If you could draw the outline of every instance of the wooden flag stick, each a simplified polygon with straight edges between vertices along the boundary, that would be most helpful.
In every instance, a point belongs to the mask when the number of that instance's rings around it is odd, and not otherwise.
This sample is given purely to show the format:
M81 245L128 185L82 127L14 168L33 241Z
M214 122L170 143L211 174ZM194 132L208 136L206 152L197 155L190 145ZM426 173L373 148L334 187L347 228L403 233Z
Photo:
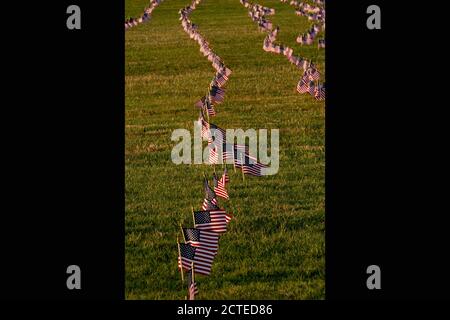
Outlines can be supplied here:
M209 100L209 96L207 94L205 97L205 106L207 117L208 124L210 123L209 114L209 112L207 106L207 100Z
M241 158L240 156L241 160L241 169L243 181L245 181L245 175L243 169L244 164L243 161L242 156L242 152L241 154Z
M191 265L191 283L192 285L195 281L195 276L194 263L192 260ZM190 287L188 287L189 299L190 300L195 300L195 293L192 294L192 296L191 296L191 292Z
M186 241L186 240L183 228L182 227L181 223L179 223L180 228L182 233L184 242Z
M195 221L194 210L193 206L191 206L192 215L193 219L194 227L196 227Z
M181 278L182 288L183 286L184 280L183 267L181 255L179 239L178 234L177 236L177 240L178 248L180 263L181 268L180 269L181 274Z

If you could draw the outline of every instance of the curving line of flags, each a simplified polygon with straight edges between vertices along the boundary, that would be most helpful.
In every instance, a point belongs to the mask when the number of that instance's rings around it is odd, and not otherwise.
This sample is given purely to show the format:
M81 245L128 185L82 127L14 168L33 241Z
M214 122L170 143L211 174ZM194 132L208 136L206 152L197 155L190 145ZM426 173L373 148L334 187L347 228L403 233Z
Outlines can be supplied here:
M284 55L290 63L296 65L298 69L303 69L303 74L297 85L297 92L302 93L308 93L318 100L325 100L325 87L323 83L320 83L320 73L312 62L302 57L293 55L293 49L282 44L275 44L277 35L279 31L279 26L273 27L273 24L265 16L275 14L275 9L262 6L247 0L240 0L241 4L248 9L250 18L257 23L260 30L268 33L263 42L263 50L265 51ZM300 7L299 11L312 18L309 20L316 20L323 23L322 28L324 29L325 8L301 4L294 2ZM313 25L311 29L304 35L299 36L296 41L300 38L303 45L303 38L307 39L307 44L311 44L320 29L319 25ZM319 44L319 48L323 47ZM323 45L324 48L324 40Z
M325 31L325 0L313 0L316 6L305 3L292 0L289 5L296 7L295 11L297 15L306 17L312 21L316 21L307 32L302 34L297 37L296 41L302 45L312 45L320 30ZM303 75L297 86L297 91L300 93L308 93L314 96L316 99L321 100L325 99L325 86L315 85L314 80L314 75L309 74L306 71ZM325 48L325 39L321 37L318 41L318 49ZM286 2L285 0L281 0L282 2Z
M213 187L212 189L205 175L204 180L204 198L201 209L196 211L192 207L192 215L194 227L184 227L180 225L182 234L183 244L177 238L178 250L178 267L181 273L184 284L184 272L186 272L188 279L188 294L189 300L194 300L199 291L195 279L195 274L199 274L207 276L211 274L212 265L219 248L219 237L227 231L228 225L233 218L233 215L219 205L219 197L223 200L229 200L227 185L230 181L226 166L220 179L214 171L213 178Z
M220 207L218 199L229 200L227 185L230 181L226 166L222 175L219 179L214 170L213 179L213 189L209 184L208 179L204 176L204 188L205 196L200 210L196 211L192 207L192 213L194 228L187 228L180 225L183 236L184 243L180 243L177 237L178 251L178 267L184 282L184 271L188 278L188 294L189 300L194 300L199 291L195 279L195 274L210 275L213 262L218 250L220 236L227 231L228 225L233 218L232 214ZM190 21L189 16L196 8L202 0L193 0L191 4L179 10L181 25L186 33L199 44L201 53L210 61L216 72L204 96L194 104L199 110L198 122L201 127L202 138L208 140L209 152L209 164L233 163L234 168L240 168L243 175L262 176L261 169L267 166L258 162L256 157L251 156L247 146L226 141L225 130L210 122L210 117L216 116L216 106L224 101L225 91L225 86L232 72L218 55L214 53L208 42L198 31L198 26Z
M189 16L196 8L201 0L195 0L189 5L179 10L180 18L183 29L190 37L198 43L200 47L200 51L211 63L216 72L207 90L205 95L196 102L195 106L199 108L199 114L198 123L202 129L202 137L208 141L209 153L209 164L220 164L225 162L232 163L235 168L241 168L243 173L248 175L261 176L261 170L267 166L258 162L256 157L251 156L247 147L243 145L239 145L235 143L226 141L226 132L225 130L210 122L210 117L216 116L216 106L224 101L225 91L224 87L229 79L229 77L232 72L224 63L222 59L212 50L207 40L198 32L198 26L190 21Z
M131 18L125 20L125 30L126 30L133 27L145 22L150 21L152 12L163 0L151 0L149 4L149 6L144 9L144 12L140 17L136 18L130 17Z
M310 30L305 33L298 36L296 40L299 43L303 45L311 45L320 30L325 31L325 0L313 0L316 6L305 3L292 0L290 3L290 5L295 7L295 11L296 15L301 16L307 17L311 21L316 21L318 24L313 24ZM322 38L318 40L318 49L325 48L325 40ZM287 0L280 0L282 2L286 4Z

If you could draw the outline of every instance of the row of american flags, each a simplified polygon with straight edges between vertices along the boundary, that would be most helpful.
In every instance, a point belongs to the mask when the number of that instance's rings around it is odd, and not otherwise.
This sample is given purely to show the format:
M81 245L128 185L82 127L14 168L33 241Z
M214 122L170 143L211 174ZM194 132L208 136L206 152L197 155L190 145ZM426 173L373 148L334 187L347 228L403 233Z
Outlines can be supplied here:
M325 0L314 0L315 6L304 2L299 2L292 0L289 5L296 7L296 15L308 17L308 20L316 21L307 32L298 36L296 41L303 45L312 45L320 31L325 31ZM325 85L319 81L320 79L320 74L316 74L313 67L305 69L301 79L297 85L297 91L302 94L306 92L318 100L325 100ZM318 39L318 49L325 48L325 39Z
M151 0L148 6L148 7L145 8L143 13L140 17L136 18L131 17L125 20L125 30L129 29L142 23L144 23L150 21L152 12L163 0Z
M320 30L325 31L325 0L316 0L312 1L317 5L311 5L307 3L295 1L294 0L290 2L290 5L295 7L295 11L298 16L303 16L308 18L308 20L315 21L319 24L313 24L310 30L303 34L298 36L297 41L299 43L307 45L311 45ZM318 39L318 49L325 48L325 39L321 38L322 39ZM280 0L283 2L288 2L285 0Z
M194 300L199 291L195 278L196 274L209 276L212 271L212 266L219 248L219 237L228 230L228 225L233 218L232 214L220 206L219 198L223 201L230 199L227 188L230 178L225 164L223 173L219 178L214 170L211 188L208 179L204 176L204 197L201 209L196 211L192 208L193 227L181 227L183 243L178 242L178 267L181 272L182 278L185 271L188 278L188 294L189 300ZM198 122L201 126L201 132L202 138L208 141L209 155L209 164L216 164L233 163L234 172L239 167L243 175L262 176L261 169L267 166L258 162L256 157L250 155L248 147L231 142L226 140L226 130L221 128L209 120L217 115L216 106L224 101L225 93L225 86L232 72L217 54L213 52L208 42L198 31L198 26L190 21L189 16L196 8L202 0L193 0L191 4L179 10L181 25L190 38L197 42L200 47L200 51L211 63L216 72L205 93L195 104L199 111Z
M234 170L241 168L242 175L262 176L262 169L267 166L258 162L257 158L251 155L247 146L237 144L226 139L226 131L209 120L217 115L216 107L224 101L225 93L225 86L232 72L217 54L213 52L208 42L198 31L198 26L190 21L189 16L196 8L202 0L193 0L191 4L179 10L181 25L186 33L199 44L200 51L211 63L216 72L205 93L195 104L199 111L198 122L201 126L202 138L208 141L209 153L209 164L215 164L232 163ZM200 210L196 211L192 207L193 227L181 227L184 243L177 240L178 248L178 266L182 276L186 272L188 279L188 297L192 301L199 292L195 278L195 274L210 275L213 263L218 251L220 235L227 232L229 223L233 219L233 215L221 207L218 199L229 200L229 195L227 189L229 178L226 165L224 171L220 178L216 175L215 170L212 178L213 188L209 184L208 179L204 177L204 188L205 196ZM260 29L268 33L262 46L265 51L284 55L293 64L304 71L297 87L297 92L302 93L309 93L318 100L325 100L325 86L320 83L320 73L313 63L302 57L293 55L293 49L275 42L280 27L273 28L273 24L265 16L276 14L274 9L251 3L246 0L239 0L248 9L250 18L257 23ZM301 14L318 23L313 25L306 33L300 37L300 44L310 45L321 30L324 30L324 13L323 2L316 0L317 7L301 3L291 2ZM319 48L324 47L324 42L319 41Z
M297 91L302 94L304 93L308 93L314 97L318 100L324 100L325 98L325 86L318 81L318 79L315 79L308 70L303 73L302 77L297 85Z
M190 5L180 10L179 11L181 23L184 30L189 36L199 44L201 53L210 61L216 72L207 89L205 95L198 100L194 105L204 111L208 118L216 115L215 106L223 102L224 100L225 91L224 87L227 82L232 71L225 65L220 57L213 52L208 42L198 31L198 26L190 21L189 15L196 7L200 2L200 0L194 0Z
M218 194L225 199L229 198L226 188L226 184L229 180L226 168L221 178L217 179L216 175L213 176L214 190L210 186L205 176L204 183L205 195L200 212L192 210L194 228L181 227L184 243L178 242L178 267L183 278L183 273L185 270L188 278L188 300L194 300L199 291L195 278L195 274L210 275L213 262L219 248L219 236L227 231L227 226L231 219L231 215L218 206ZM230 69L225 66L219 56L214 53L207 42L198 31L198 26L190 21L189 17L201 0L194 0L191 4L179 10L181 25L186 33L199 44L201 53L211 62L216 72L204 96L194 104L200 109L204 124L202 128L202 136L210 136L210 128L215 126L209 124L209 118L216 115L215 105L223 102L225 92L224 87L231 73ZM207 143L213 143L212 136Z
M313 24L309 30L307 30L307 32L302 34L297 37L296 42L301 44L304 45L312 45L315 39L319 33L321 29L318 24ZM324 44L323 39L319 39L318 48L324 48Z
M243 174L258 176L262 176L261 170L267 166L258 162L256 157L250 155L247 147L233 143L227 142L225 138L225 130L210 122L210 118L216 116L216 106L224 101L225 93L225 86L232 71L224 64L222 60L211 48L207 40L198 32L198 26L190 21L189 16L200 2L200 0L194 0L190 5L180 10L179 11L181 23L184 30L189 36L199 44L200 51L211 63L216 72L207 90L205 95L198 100L195 105L199 110L200 115L198 120L202 130L202 137L208 141L209 153L209 164L232 163L234 168L240 168Z
M313 0L314 5L304 2L300 2L292 0L289 5L296 7L296 14L300 16L304 16L308 18L308 20L315 21L319 21L325 23L325 0ZM288 2L285 0L281 0L281 2Z
M208 141L209 155L208 160L209 164L215 164L232 163L234 169L239 168L243 175L262 176L262 169L268 166L257 161L257 157L251 155L247 146L238 144L233 142L228 142L226 139L226 134L225 130L212 123L208 122L201 109L198 121L201 126L201 131L202 137Z
M266 36L263 43L263 50L265 51L284 55L290 63L294 64L298 68L303 70L302 76L297 85L297 93L309 93L317 100L325 100L325 88L324 84L320 83L320 73L313 63L302 57L293 55L293 49L282 44L276 44L276 40L279 30L279 26L273 27L273 24L265 16L275 14L275 10L261 5L252 3L247 0L240 0L240 3L248 9L250 18L257 23L260 30L267 32ZM296 41L303 45L311 45L321 30L325 30L325 12L323 1L316 1L317 6L313 6L306 3L300 3L293 1L290 3L297 8L296 13L301 12L301 15L308 16L309 20L316 21L306 33L297 37ZM324 39L318 39L318 49L326 47Z
M219 249L219 237L228 230L228 225L233 218L233 215L219 205L219 198L223 200L229 200L229 195L227 190L227 186L230 181L226 166L220 178L217 176L215 170L212 179L213 183L213 187L210 186L208 179L204 176L204 199L200 210L196 210L192 209L193 227L185 227L180 225L181 229L183 243L177 240L178 250L178 267L184 280L183 274L186 272L188 279L188 300L194 300L199 291L195 279L195 274L199 274L209 276L212 271L212 266Z

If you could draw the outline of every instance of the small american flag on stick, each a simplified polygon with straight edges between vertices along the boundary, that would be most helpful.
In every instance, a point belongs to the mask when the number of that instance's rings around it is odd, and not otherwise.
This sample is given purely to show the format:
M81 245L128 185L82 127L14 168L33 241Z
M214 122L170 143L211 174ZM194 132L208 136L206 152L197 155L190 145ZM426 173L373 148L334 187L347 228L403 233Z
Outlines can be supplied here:
M209 116L215 116L216 114L214 107L211 100L211 96L209 94L205 99L204 101L203 108L204 109L206 110Z
M303 76L300 80L297 86L297 91L302 94L309 92L309 80L308 80Z
M189 244L195 247L201 247L207 250L211 251L215 254L217 254L219 240L219 236L217 233L199 229L193 228L183 228L183 234L185 243Z
M203 274L204 275L208 275L211 273L211 269L214 258L214 254L212 252L199 247L195 247L188 244L182 243L178 243L179 248L178 267L185 270L190 270L193 262L195 266L195 273Z
M196 229L204 230L219 233L225 233L227 230L227 224L232 219L231 215L229 215L223 210L212 210L208 211L194 211L194 224Z
M214 185L214 190L217 196L218 196L224 199L229 199L229 196L227 191L225 187L225 178L223 175L219 180L217 177L215 173L214 173L213 177Z
M217 204L217 200L218 199L214 198L211 200L205 198L202 205L202 210L220 210L220 206L219 208Z
M226 75L219 72L217 72L215 79L214 79L216 84L220 87L224 86L228 80L228 77Z
M310 66L307 70L306 72L309 78L309 80L314 81L316 81L320 79L320 74L318 70L314 67Z
M244 174L256 176L263 176L261 169L266 168L267 168L267 165L261 163L256 160L258 159L248 154L248 152L243 150L237 150L235 158L235 167L237 168L241 168L241 169Z
M214 199L216 199L216 193L211 188L209 185L208 181L205 176L204 179L204 186L205 198L212 201Z
M325 98L325 89L323 85L319 84L318 83L315 87L314 96L316 100L324 100Z

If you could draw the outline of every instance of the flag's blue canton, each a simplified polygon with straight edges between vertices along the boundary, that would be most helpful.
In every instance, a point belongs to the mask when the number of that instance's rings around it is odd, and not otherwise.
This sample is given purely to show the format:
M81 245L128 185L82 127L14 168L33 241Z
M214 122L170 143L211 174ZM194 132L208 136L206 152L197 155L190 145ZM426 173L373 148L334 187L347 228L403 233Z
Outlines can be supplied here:
M194 260L195 252L195 248L191 246L188 244L180 243L180 253L182 258L191 259L189 260Z
M200 241L200 230L192 228L183 228L185 239L185 241L196 241L196 242Z
M194 212L195 225L196 224L202 224L211 223L211 220L210 215L208 211L196 211L198 212Z

